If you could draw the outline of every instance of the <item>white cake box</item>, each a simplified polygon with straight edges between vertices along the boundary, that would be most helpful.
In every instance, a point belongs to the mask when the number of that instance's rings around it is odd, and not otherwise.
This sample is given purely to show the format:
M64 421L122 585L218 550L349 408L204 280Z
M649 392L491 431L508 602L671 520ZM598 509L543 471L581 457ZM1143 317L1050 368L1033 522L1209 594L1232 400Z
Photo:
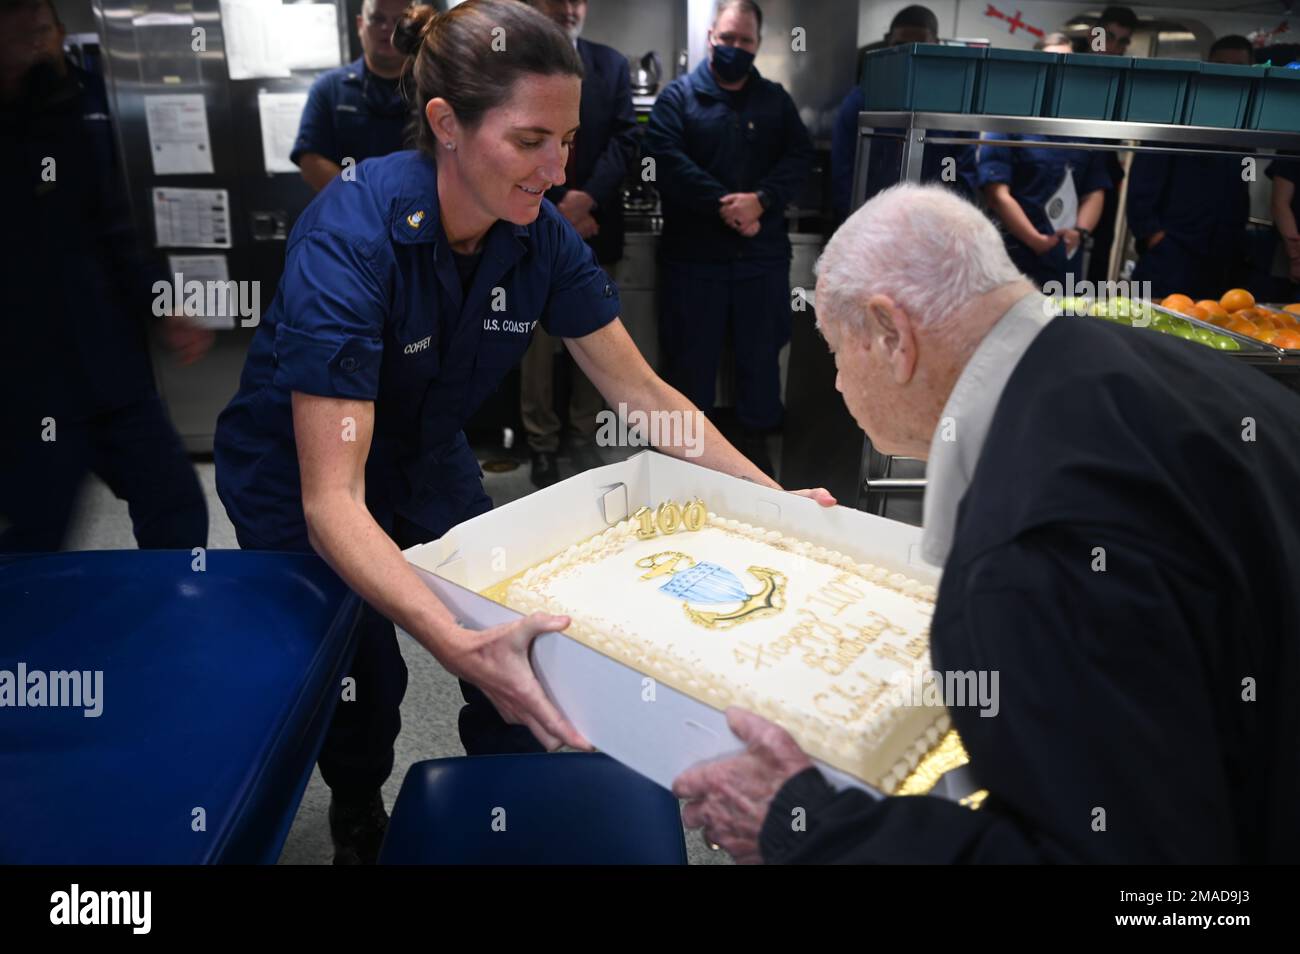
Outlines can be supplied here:
M631 516L639 507L701 498L712 511L844 552L937 586L939 572L920 558L920 529L843 506L823 508L814 501L764 487L648 450L623 462L590 470L460 524L438 540L404 550L408 562L465 626L484 628L517 619L521 614L479 594L484 590L554 556L560 550ZM687 767L743 750L743 744L729 731L723 712L663 684L654 685L653 702L647 701L643 674L561 633L546 633L534 640L531 659L540 681L560 710L598 749L667 788ZM852 785L877 794L868 784L821 762L816 764L836 787Z

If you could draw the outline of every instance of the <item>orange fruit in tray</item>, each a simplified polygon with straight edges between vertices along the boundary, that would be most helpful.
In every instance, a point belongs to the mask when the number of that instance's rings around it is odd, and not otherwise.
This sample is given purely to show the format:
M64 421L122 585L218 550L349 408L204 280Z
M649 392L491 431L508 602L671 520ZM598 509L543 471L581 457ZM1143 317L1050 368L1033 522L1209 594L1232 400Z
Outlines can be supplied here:
M1284 311L1294 314L1300 315L1300 303L1294 303L1284 307Z
M1239 315L1233 315L1224 326L1226 330L1254 338L1260 334L1260 329L1251 321Z
M1206 321L1210 318L1210 314L1203 308L1196 305L1190 305L1181 310L1182 315L1202 321Z
M1280 313L1257 307L1254 309L1255 315L1254 320L1256 324L1262 327L1270 327L1279 330L1291 327L1291 323L1289 318L1284 318Z
M1193 301L1189 296L1182 294L1171 294L1160 302L1161 306L1168 309L1179 312L1185 312L1185 310L1193 305Z
M1230 317L1243 319L1249 321L1254 321L1256 317L1256 310L1252 306L1231 311Z
M1277 347L1284 348L1290 350L1300 350L1300 331L1291 329L1287 329L1278 332L1270 343Z
M1206 299L1195 302L1195 306L1205 310L1209 315L1227 317L1229 313L1217 300Z
M1244 289L1236 288L1228 291L1220 298L1220 303L1225 310L1232 312L1245 308L1253 307L1256 303L1252 294Z
M1281 332L1272 328L1260 328L1253 337L1262 342L1267 343L1271 343Z

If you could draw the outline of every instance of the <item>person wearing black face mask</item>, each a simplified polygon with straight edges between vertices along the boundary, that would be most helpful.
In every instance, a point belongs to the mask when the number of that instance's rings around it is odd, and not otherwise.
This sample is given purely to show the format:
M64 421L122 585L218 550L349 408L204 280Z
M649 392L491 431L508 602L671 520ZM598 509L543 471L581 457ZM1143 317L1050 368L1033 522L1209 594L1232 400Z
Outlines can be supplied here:
M664 377L707 414L713 409L718 366L728 330L735 349L737 415L742 432L737 447L765 472L773 473L764 437L779 428L783 415L779 384L778 353L789 337L790 311L789 268L792 255L783 212L809 176L814 148L793 101L781 85L763 78L753 66L760 41L762 13L753 0L723 0L709 32L710 57L689 74L672 81L657 98L644 139L645 152L656 161L655 183L662 201L664 222L660 253L662 268L660 335Z

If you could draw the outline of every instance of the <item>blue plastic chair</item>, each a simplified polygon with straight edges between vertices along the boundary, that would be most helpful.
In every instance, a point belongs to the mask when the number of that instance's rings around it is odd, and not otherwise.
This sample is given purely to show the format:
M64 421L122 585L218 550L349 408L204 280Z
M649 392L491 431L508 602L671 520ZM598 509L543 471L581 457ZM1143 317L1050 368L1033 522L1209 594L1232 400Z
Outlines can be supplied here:
M416 763L410 767L394 805L379 864L673 864L688 863L678 803L672 793L601 753L544 753L437 759Z
M82 707L0 708L0 864L133 864L274 863L278 858L326 732L353 649L352 630L361 603L320 558L310 555L209 549L204 570L196 573L190 551L101 551L0 558L0 671L102 671L102 712L88 719Z

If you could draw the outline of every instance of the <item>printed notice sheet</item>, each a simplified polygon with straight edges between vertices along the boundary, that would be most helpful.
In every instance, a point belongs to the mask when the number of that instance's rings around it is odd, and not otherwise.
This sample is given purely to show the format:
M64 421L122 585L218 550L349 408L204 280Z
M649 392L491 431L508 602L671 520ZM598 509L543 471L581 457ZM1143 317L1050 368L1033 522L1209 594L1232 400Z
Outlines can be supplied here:
M228 191L224 190L173 188L152 189L157 247L231 248L231 238Z

